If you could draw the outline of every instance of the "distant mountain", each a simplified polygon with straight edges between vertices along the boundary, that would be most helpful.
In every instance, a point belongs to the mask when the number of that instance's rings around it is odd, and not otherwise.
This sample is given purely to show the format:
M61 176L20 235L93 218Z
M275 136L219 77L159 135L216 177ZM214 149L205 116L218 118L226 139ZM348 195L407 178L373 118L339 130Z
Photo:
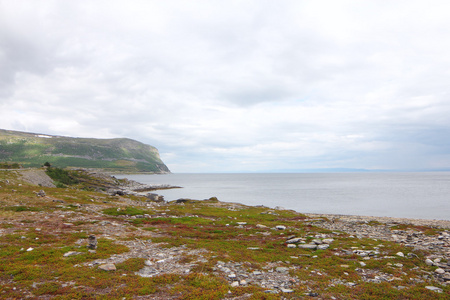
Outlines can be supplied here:
M0 129L0 162L16 162L21 164L25 167L38 167L48 162L54 166L62 168L67 167L96 168L103 169L108 171L127 172L139 172L170 173L169 169L162 161L156 148L131 139L124 138L108 139L80 138L66 137L6 130Z

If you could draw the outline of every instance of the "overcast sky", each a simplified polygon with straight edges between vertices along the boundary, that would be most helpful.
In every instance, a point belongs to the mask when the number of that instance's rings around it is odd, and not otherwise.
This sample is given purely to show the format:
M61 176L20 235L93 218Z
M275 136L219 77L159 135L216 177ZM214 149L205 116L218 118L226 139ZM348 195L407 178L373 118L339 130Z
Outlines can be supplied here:
M335 1L288 1L278 0L232 1L228 0L188 1L113 1L46 1L0 0L0 128L58 135L104 138L127 137L158 147L163 160L173 172L252 172L330 168L398 169L406 170L450 168L450 1Z

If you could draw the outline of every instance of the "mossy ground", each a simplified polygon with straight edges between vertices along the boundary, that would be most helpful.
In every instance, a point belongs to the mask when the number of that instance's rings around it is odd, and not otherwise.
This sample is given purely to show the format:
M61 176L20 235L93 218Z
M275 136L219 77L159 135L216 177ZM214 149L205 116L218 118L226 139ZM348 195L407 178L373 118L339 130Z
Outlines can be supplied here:
M39 299L148 299L309 299L308 292L318 292L321 299L418 299L450 299L450 288L422 275L434 269L424 264L425 253L417 250L412 257L399 257L394 254L400 251L407 253L414 251L395 243L367 238L359 239L344 233L334 233L311 224L303 214L287 210L271 210L265 207L253 207L215 201L189 201L185 203L148 204L143 197L129 196L111 196L88 189L81 183L75 187L45 188L46 197L38 197L35 192L42 188L25 184L11 171L0 171L0 299L34 298ZM104 271L88 263L130 251L122 242L131 240L158 243L161 248L184 246L189 249L204 249L203 260L186 274L165 274L147 278L134 274L145 266L146 257L133 257L116 265L117 271ZM292 293L268 294L261 286L254 284L232 288L225 277L214 271L217 261L243 263L249 271L262 269L269 264L280 266L297 266L289 272L295 280ZM334 241L329 249L316 251L286 247L285 240L290 236L304 237L308 242L318 234L333 234ZM380 250L380 259L363 260L353 253L344 253L342 249ZM374 283L363 280L360 262L365 262L364 275L369 278L375 274L387 274L396 280ZM85 240L92 234L99 236L96 252L88 251ZM434 229L416 226L415 230L434 235ZM186 264L196 260L195 256L185 256L178 262ZM438 293L425 289L429 285L440 287L444 293ZM64 257L68 251L77 251L79 255ZM285 230L274 229L278 225L286 226ZM348 286L345 282L354 282L355 286ZM87 176L83 182L93 182ZM104 231L113 232L108 236Z

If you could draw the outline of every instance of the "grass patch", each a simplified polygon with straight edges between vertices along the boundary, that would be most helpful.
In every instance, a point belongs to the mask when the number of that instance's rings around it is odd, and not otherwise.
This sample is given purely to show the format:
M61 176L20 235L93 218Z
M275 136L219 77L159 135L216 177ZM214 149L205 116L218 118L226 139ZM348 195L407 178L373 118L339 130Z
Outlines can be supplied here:
M125 209L121 208L116 208L112 207L110 208L104 209L102 212L107 215L116 216L130 216L143 215L151 213L151 211L138 208L134 207L126 207Z
M2 209L6 211L21 212L31 211L35 212L42 211L42 209L37 207L32 207L20 205L21 206L11 206L5 207Z

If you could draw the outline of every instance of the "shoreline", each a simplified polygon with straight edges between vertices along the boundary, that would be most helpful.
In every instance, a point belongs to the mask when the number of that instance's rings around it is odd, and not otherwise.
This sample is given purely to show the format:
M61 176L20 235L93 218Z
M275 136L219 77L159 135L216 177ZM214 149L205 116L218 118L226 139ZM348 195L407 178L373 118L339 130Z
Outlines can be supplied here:
M309 217L314 218L325 218L331 221L362 222L377 222L387 224L406 224L418 226L432 226L442 228L450 228L450 220L431 219L411 218L397 217L377 216L342 214L320 213L306 213L292 209L292 210ZM163 196L155 193L148 193L166 189L183 188L179 186L174 186L167 184L146 184L125 178L120 181L112 174L100 170L82 169L92 176L94 176L102 180L107 180L113 187L108 188L108 192L116 194L118 192L140 196L146 196L154 199L157 194L157 199L163 199ZM15 170L5 170L8 171L14 171L21 175L22 179L32 184L43 186L49 186L50 178L44 173L42 169L34 168ZM249 205L242 203L236 203L240 205L253 206L260 206L258 205Z
M339 214L332 214L310 213L305 213L299 212L309 217L318 218L325 218L331 221L359 222L367 223L371 222L377 222L387 224L405 224L419 226L430 226L442 228L450 228L450 220L427 219L413 218L388 217L370 216L355 215Z

